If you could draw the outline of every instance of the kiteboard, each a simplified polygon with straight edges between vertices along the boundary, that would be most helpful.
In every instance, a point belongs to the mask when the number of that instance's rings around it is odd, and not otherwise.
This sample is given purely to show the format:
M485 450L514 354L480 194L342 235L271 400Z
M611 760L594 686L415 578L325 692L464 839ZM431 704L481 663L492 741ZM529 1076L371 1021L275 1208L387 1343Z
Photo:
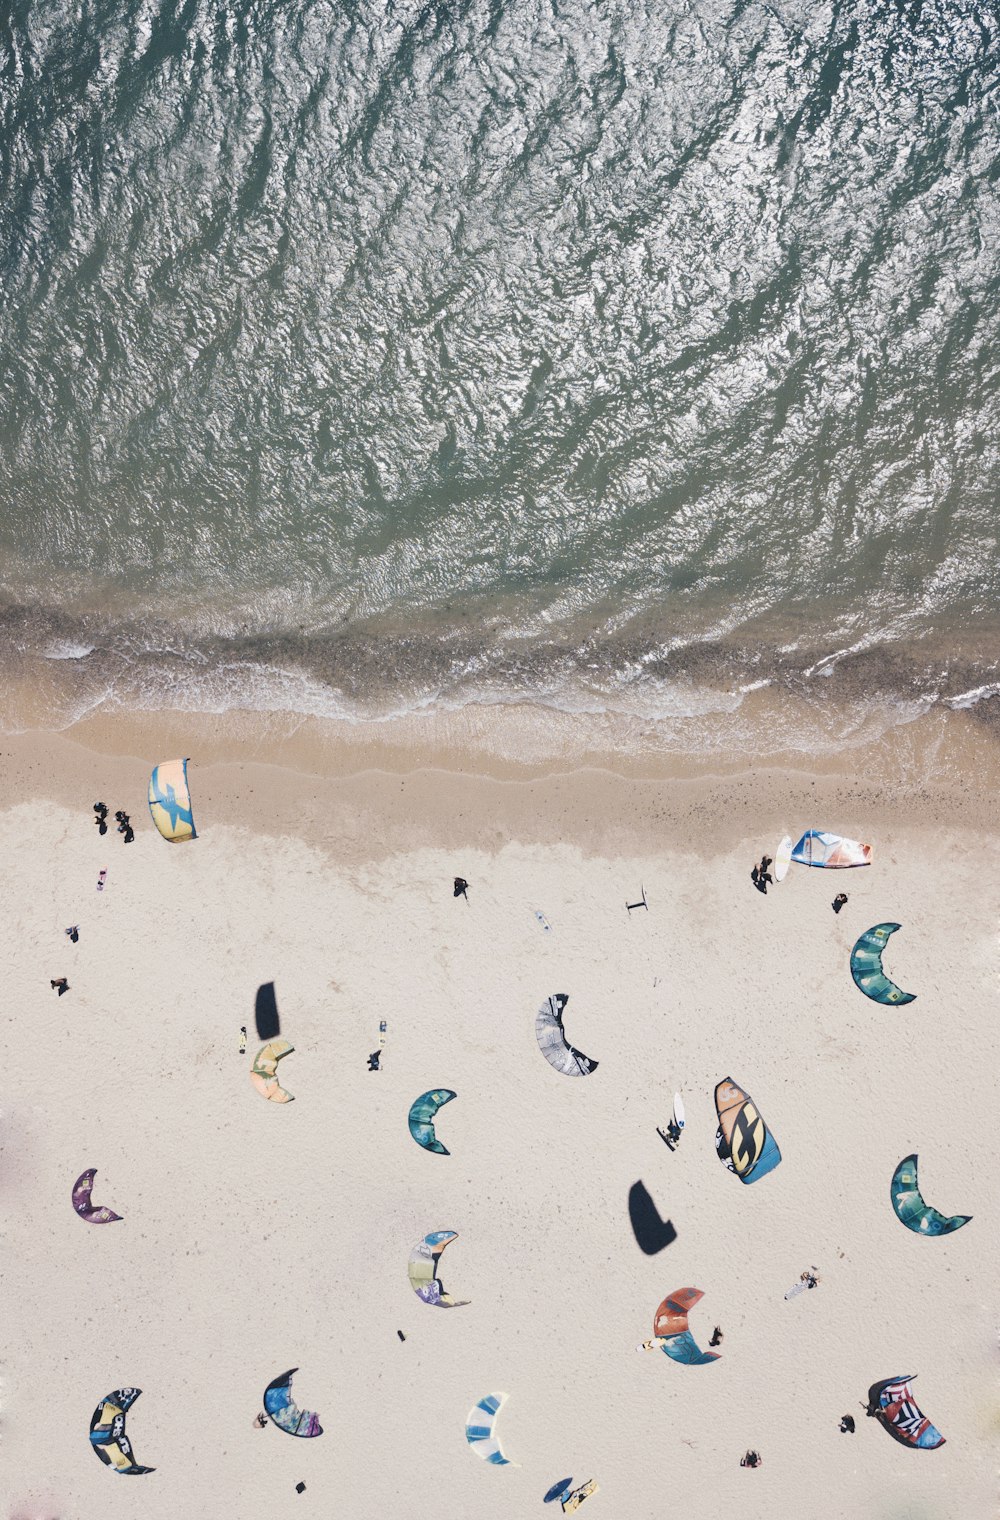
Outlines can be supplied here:
M584 1503L587 1498L599 1491L599 1484L593 1478L565 1496L561 1501L561 1507L564 1514L573 1513Z
M674 1122L679 1129L683 1130L685 1126L685 1112L682 1098L680 1092L675 1092L673 1100L673 1114Z
M551 932L551 925L539 909L533 909L534 915L537 921L545 932Z
M106 868L102 868L99 873L96 889L99 891L104 891L108 872Z
M772 865L772 872L775 883L779 883L784 880L789 870L792 857L792 840L787 834L781 840L777 848Z

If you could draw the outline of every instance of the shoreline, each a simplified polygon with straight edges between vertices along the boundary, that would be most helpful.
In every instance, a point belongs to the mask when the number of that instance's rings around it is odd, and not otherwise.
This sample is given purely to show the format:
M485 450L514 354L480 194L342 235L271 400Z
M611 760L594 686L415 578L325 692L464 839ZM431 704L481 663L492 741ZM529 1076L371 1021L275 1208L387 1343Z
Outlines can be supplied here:
M381 852L446 843L494 848L503 839L551 845L574 833L587 854L656 855L668 837L687 838L694 852L729 848L736 819L752 816L775 837L813 826L870 838L876 821L897 828L926 827L996 831L992 818L983 818L982 796L1000 784L1000 751L990 731L967 713L934 714L880 736L875 743L824 756L787 754L750 759L742 755L627 754L579 742L592 725L576 719L553 741L546 713L501 708L414 722L363 725L242 715L141 714L90 718L61 733L40 731L2 737L0 747L9 794L79 805L80 795L123 786L138 809L153 764L176 755L190 757L192 792L202 832L209 819L272 834L291 834L312 842L364 838ZM546 728L549 754L529 760L516 752L533 725ZM514 720L515 742L500 747L492 739ZM579 759L569 760L575 732Z

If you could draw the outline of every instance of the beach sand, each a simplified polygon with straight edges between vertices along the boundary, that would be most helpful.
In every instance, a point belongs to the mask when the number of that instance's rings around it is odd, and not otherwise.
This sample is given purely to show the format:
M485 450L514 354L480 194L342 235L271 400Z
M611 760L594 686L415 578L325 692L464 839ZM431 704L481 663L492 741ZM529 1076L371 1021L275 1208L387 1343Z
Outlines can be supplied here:
M4 1207L3 1515L18 1520L313 1516L503 1519L560 1512L541 1497L561 1477L599 1481L586 1520L802 1516L818 1520L986 1520L997 1513L997 1169L994 1163L998 896L992 810L975 769L941 787L896 785L854 757L849 770L634 776L596 767L479 774L443 756L408 766L402 751L230 746L201 724L189 752L198 841L171 847L156 835L144 803L149 769L182 743L167 724L4 739L2 931L6 1030L2 1120ZM783 1151L780 1167L746 1188L715 1157L713 1088L727 1075L749 1090ZM815 825L873 842L871 869L835 873L797 868L764 898L751 889L749 866L781 836ZM701 1346L722 1325L721 1360L693 1369L637 1351L665 1294L687 1284L704 1290L690 1325ZM903 1449L859 1408L874 1381L906 1373L948 1444L933 1453ZM90 1415L104 1394L128 1384L144 1390L126 1424L145 1478L118 1477L87 1450ZM256 987L273 980L289 1055L279 1070L294 1103L267 1104L250 1085ZM853 986L847 957L859 933L881 920L899 921L885 967L918 1000L903 1009L876 1006ZM927 1201L974 1220L951 1236L921 1240L894 1218L888 1188L896 1162L915 1150ZM567 992L566 1036L600 1065L579 1081L553 1072L535 1045L535 1011L553 992ZM294 1398L321 1416L325 1434L311 1442L252 1425L268 1381L295 1366ZM447 1311L422 1305L407 1283L407 1254L424 1234L457 1230L441 1264L445 1287L469 1306ZM470 1406L491 1391L509 1395L496 1427L513 1466L478 1461L463 1435ZM437 1118L448 1157L422 1151L408 1135L407 1110L418 1093L442 1085L459 1094ZM677 1238L654 1256L642 1254L629 1223L628 1190L640 1179ZM94 1197L125 1219L93 1227L74 1215L69 1191L84 1168L97 1167ZM132 814L135 844L97 835L90 809L97 797ZM676 1154L660 1143L675 1087L684 1094L688 1124ZM789 1302L782 1295L813 1264L821 1285ZM389 1025L381 1072L365 1069L383 1017ZM764 1457L756 1472L738 1466L748 1446ZM454 875L470 881L469 902L451 896ZM644 886L650 910L626 913Z

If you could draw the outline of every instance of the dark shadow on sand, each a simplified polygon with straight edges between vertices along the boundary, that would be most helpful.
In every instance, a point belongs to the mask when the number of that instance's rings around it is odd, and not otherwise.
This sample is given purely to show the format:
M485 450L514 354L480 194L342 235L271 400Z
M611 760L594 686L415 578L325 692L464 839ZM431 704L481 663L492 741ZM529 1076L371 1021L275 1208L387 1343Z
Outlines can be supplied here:
M261 1041L265 1042L275 1039L280 1033L280 1022L276 1000L274 982L261 984L257 991L255 1003L255 1018L257 1034Z
M644 1254L655 1255L674 1241L677 1237L677 1232L669 1219L662 1219L652 1198L640 1179L630 1188L628 1204L630 1221L637 1243Z

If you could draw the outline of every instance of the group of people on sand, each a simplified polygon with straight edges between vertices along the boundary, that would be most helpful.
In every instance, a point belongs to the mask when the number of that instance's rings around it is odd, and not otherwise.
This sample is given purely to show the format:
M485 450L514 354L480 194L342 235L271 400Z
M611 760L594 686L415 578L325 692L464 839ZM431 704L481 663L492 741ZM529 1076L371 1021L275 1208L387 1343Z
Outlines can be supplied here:
M123 835L123 843L128 844L134 841L134 831L131 825L129 815L122 810L117 810L114 815L119 833ZM105 835L108 830L107 818L109 811L108 806L102 801L93 803L94 821L100 835ZM60 997L70 990L68 979L64 976L50 980L50 986ZM79 924L66 927L65 932L71 943L76 944L79 940ZM102 869L98 881L98 890L103 890L107 872Z
M774 880L769 869L773 863L773 858L765 854L759 863L753 866L750 874L753 885L761 894L766 895L768 885L774 885ZM848 900L847 893L840 892L834 899L831 905L835 915L839 913Z
M122 810L117 810L114 815L117 825L117 831L124 836L123 842L127 844L134 841L134 831L131 825L129 815ZM106 834L108 830L107 818L109 809L105 803L96 801L92 808L96 816L94 820L99 832L102 836Z

